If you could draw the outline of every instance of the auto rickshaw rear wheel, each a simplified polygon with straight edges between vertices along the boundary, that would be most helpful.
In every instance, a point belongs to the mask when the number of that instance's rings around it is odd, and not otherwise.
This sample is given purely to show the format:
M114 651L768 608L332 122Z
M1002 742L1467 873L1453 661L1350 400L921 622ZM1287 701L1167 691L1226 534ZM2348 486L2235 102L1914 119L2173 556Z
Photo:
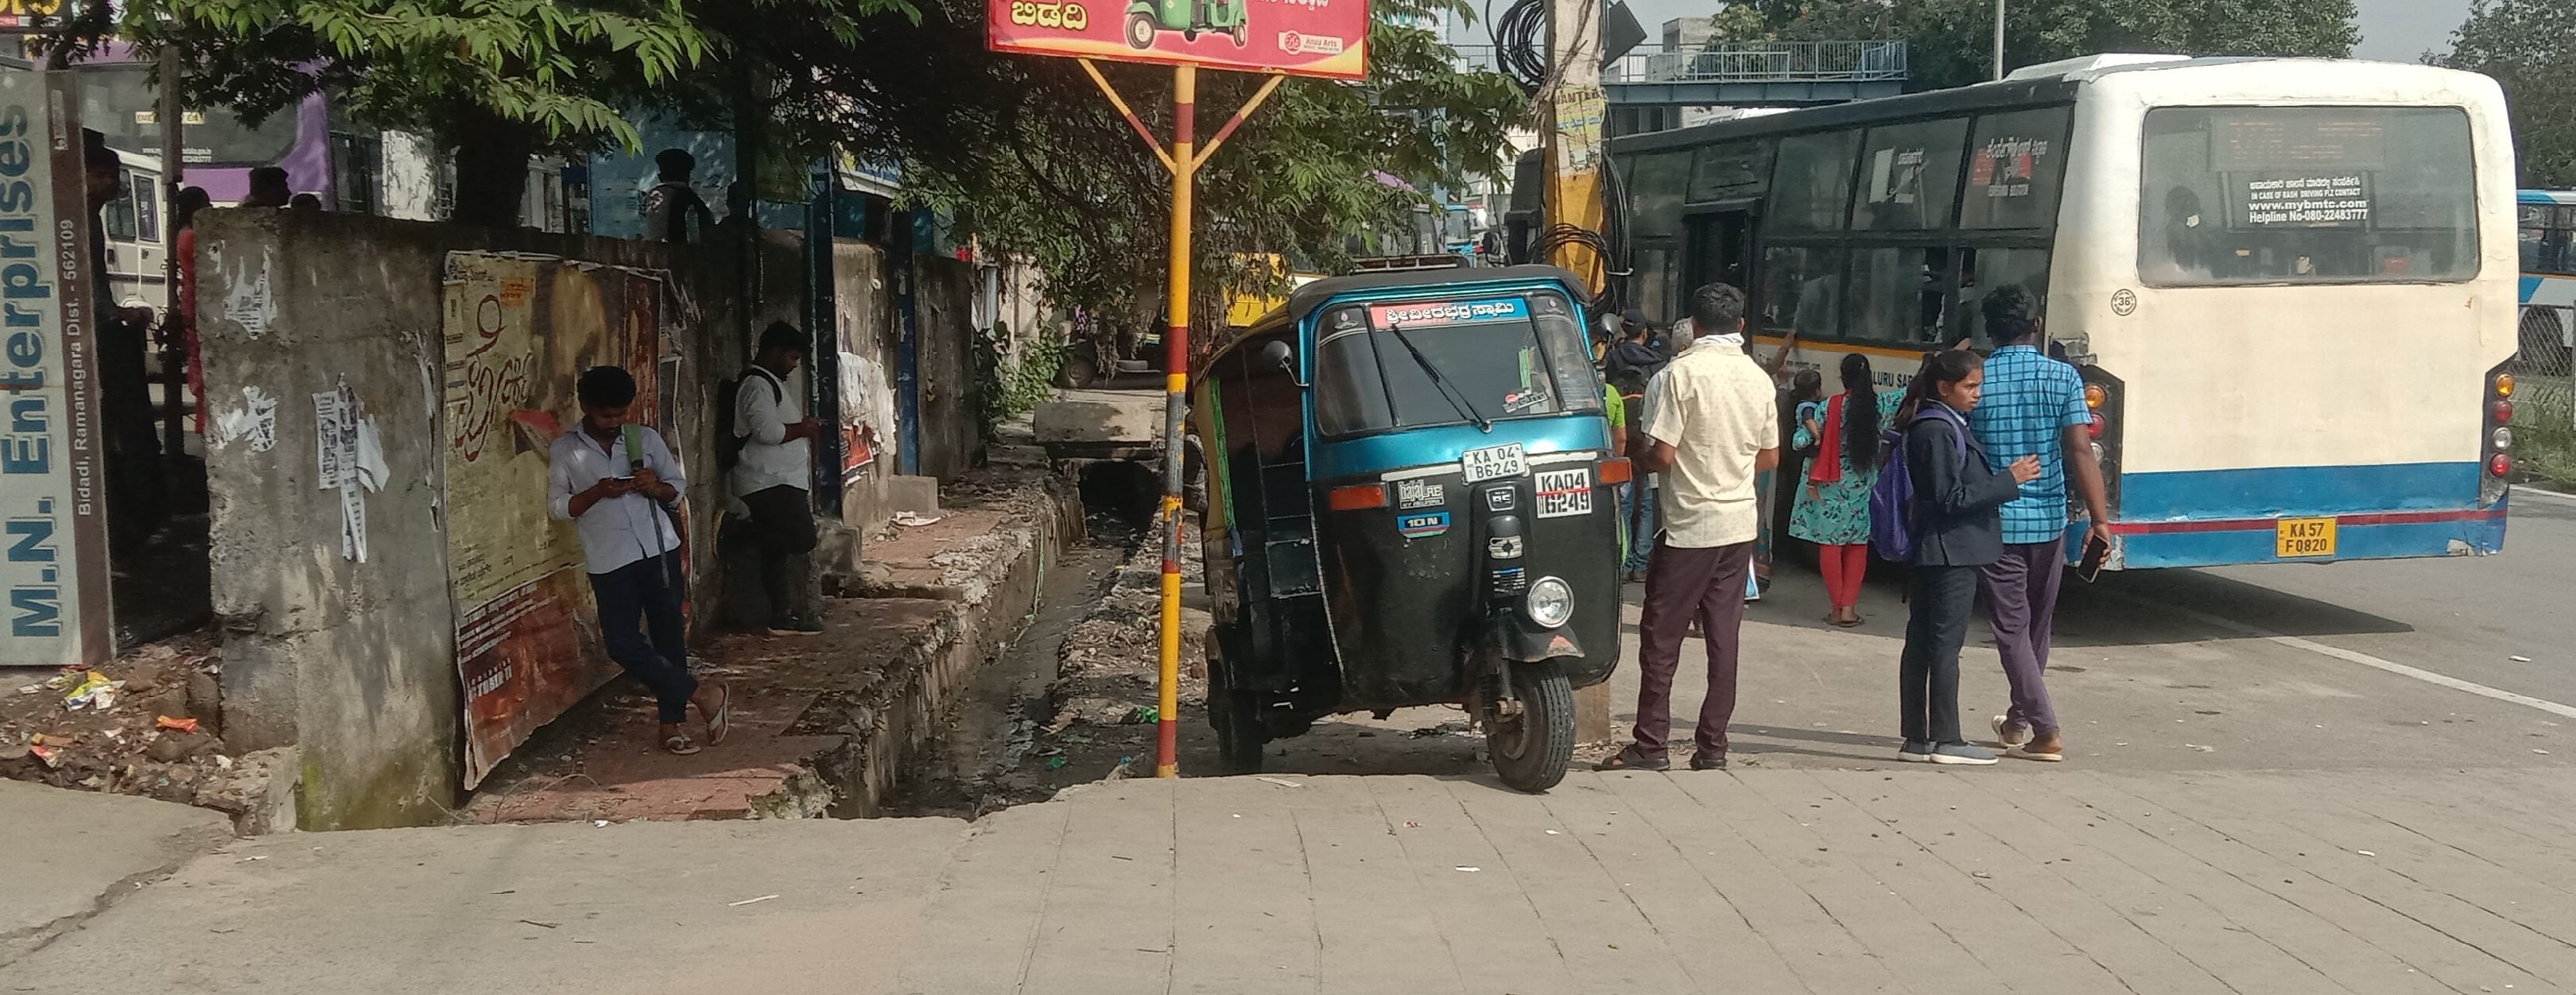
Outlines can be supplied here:
M1560 664L1553 660L1509 665L1517 697L1515 710L1492 701L1485 705L1488 748L1496 772L1505 785L1524 792L1541 793L1560 783L1571 761L1575 737L1573 689Z
M1239 21L1229 29L1231 39L1237 48L1245 48L1248 43L1248 26L1243 22Z
M1153 44L1159 26L1149 13L1140 11L1130 14L1126 26L1126 39L1132 48L1140 50L1149 49Z

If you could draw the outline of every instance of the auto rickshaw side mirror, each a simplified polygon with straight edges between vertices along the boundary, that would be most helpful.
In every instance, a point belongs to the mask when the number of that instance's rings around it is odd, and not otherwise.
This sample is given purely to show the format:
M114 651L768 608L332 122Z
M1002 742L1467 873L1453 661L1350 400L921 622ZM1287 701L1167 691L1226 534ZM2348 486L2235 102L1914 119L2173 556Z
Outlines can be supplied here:
M1309 384L1297 379L1294 350L1285 340L1274 340L1261 347L1261 357L1265 363L1288 374L1299 388L1305 388Z

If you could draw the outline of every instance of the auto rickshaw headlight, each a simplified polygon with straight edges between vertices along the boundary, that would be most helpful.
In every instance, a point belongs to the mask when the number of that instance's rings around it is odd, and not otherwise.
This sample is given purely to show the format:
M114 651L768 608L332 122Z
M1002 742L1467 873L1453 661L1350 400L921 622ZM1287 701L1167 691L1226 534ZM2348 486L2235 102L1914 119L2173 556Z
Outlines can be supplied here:
M1531 621L1544 627L1553 628L1566 624L1570 619L1573 608L1573 598L1570 586L1562 579L1551 576L1542 578L1531 586L1525 598L1525 609Z

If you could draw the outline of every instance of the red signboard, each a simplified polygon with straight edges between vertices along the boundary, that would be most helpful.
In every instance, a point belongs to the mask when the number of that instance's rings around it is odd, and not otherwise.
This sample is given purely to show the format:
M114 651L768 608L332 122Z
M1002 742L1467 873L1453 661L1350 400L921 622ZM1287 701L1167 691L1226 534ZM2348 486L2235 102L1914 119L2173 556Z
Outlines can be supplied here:
M987 0L989 47L1001 51L1179 65L1348 79L1364 77L1366 40L1371 21L1366 0Z

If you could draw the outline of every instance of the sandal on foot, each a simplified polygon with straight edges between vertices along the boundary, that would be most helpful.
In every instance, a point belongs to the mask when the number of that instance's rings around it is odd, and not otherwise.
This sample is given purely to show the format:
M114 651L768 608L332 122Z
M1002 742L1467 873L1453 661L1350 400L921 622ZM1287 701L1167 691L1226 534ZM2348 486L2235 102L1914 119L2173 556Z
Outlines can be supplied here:
M669 752L676 755L689 755L698 753L701 749L695 741L685 733L681 733L666 737L663 742L663 747Z
M730 729L730 712L733 701L729 683L721 683L717 686L722 693L722 702L708 721L708 746L722 745L728 736Z
M1594 769L1602 771L1637 770L1644 771L1666 771L1670 769L1670 756L1647 757L1632 746L1597 763Z

